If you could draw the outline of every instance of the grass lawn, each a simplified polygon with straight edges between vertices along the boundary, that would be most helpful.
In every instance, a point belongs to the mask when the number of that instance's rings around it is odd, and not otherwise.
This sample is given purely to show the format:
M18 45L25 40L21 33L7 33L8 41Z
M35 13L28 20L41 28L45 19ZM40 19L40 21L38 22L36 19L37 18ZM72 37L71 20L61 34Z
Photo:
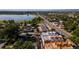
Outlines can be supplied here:
M3 24L4 23L3 20L0 20L0 24Z

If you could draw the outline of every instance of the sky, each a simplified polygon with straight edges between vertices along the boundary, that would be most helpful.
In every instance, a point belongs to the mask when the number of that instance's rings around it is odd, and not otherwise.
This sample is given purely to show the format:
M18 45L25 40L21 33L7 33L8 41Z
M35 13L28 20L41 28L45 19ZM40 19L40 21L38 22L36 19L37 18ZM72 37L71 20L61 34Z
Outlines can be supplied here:
M79 7L79 0L0 0L0 9L78 9Z

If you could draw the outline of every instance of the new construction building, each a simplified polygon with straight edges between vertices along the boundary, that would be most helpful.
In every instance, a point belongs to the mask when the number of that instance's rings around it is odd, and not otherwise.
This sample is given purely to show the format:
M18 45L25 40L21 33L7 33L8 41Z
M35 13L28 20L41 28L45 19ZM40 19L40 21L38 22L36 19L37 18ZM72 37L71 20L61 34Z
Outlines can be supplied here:
M65 39L64 39L62 35L61 35L55 31L51 31L49 32L42 32L41 35L41 40L42 44L41 42L41 48L50 49L65 48L73 48L71 42L69 42Z

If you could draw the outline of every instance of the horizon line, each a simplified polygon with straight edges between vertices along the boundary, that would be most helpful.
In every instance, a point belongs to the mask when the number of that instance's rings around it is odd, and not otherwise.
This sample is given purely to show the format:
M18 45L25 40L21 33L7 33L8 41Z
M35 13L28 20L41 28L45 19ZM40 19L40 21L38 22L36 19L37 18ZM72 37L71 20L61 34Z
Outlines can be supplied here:
M79 11L79 9L0 9L0 11Z

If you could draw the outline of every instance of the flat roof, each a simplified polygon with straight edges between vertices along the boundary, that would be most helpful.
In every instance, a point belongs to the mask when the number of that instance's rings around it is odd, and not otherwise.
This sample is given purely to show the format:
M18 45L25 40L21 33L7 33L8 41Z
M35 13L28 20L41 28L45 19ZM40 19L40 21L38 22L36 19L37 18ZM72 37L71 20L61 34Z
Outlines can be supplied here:
M61 35L54 31L55 32L43 32L41 35L41 39L45 41L47 40L50 41L64 41L63 37L61 36L63 35Z

